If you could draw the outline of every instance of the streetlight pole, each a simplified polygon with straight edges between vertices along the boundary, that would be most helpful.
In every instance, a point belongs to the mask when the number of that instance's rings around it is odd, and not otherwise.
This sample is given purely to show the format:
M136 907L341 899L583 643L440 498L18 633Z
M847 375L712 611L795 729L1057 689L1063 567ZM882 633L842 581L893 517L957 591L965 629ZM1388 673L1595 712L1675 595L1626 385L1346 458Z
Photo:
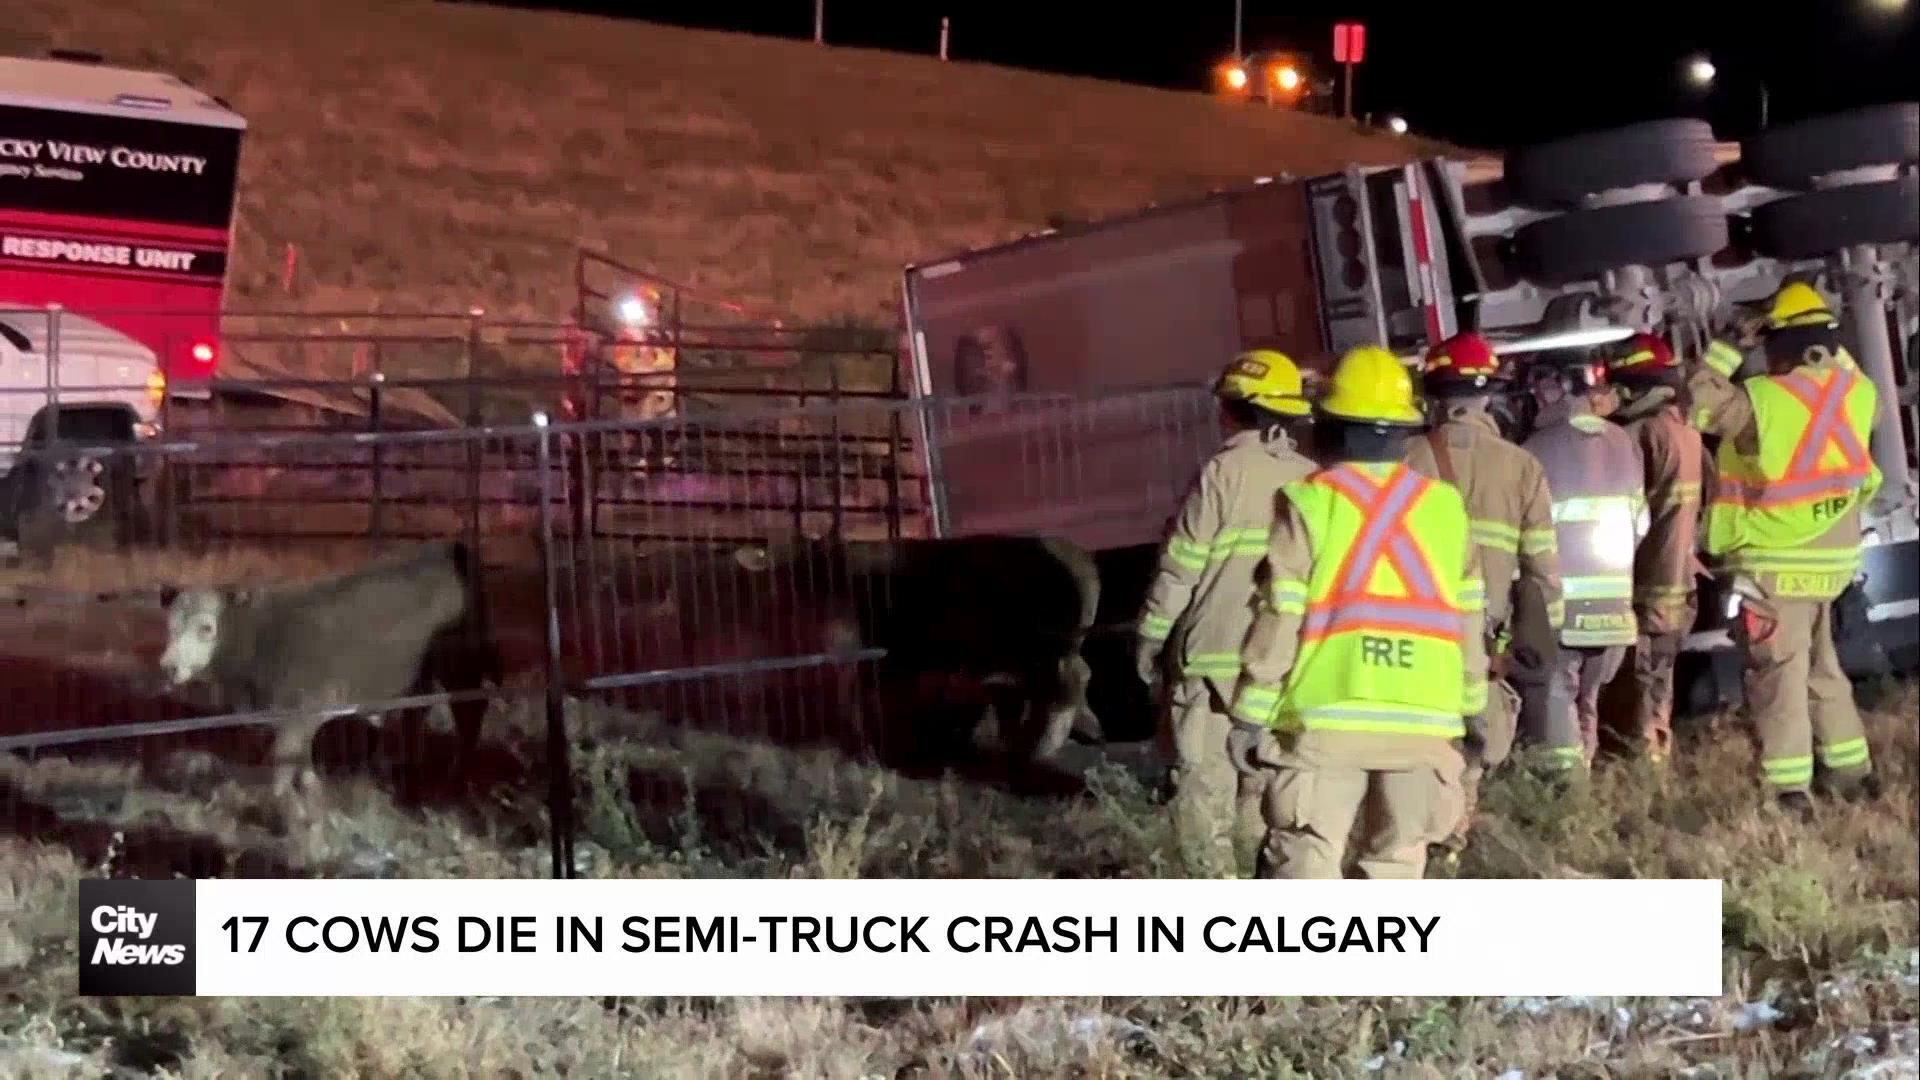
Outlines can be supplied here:
M1769 91L1763 78L1758 84L1759 88L1759 128L1763 130L1767 128L1769 120Z
M815 0L814 9L814 42L821 45L824 41L824 0Z
M1243 8L1244 0L1235 0L1234 37L1234 56L1236 61L1241 60L1244 55L1242 46L1243 30Z

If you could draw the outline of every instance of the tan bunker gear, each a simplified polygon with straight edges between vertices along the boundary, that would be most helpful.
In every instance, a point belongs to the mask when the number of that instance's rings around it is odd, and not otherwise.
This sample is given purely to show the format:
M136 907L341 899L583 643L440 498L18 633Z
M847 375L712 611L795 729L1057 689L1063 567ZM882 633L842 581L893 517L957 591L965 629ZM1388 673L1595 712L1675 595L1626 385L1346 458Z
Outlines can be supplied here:
M1619 735L1628 748L1658 763L1670 753L1675 668L1684 638L1695 622L1697 549L1705 464L1702 438L1688 423L1679 403L1683 377L1674 352L1664 339L1644 332L1626 340L1609 360L1610 377L1621 392L1621 407L1610 417L1630 435L1641 453L1648 509L1648 531L1636 554L1634 566L1634 604L1638 634L1625 675L1608 702L1621 717Z
M1841 787L1857 786L1872 773L1871 753L1853 696L1833 643L1830 606L1858 572L1861 536L1860 507L1875 495L1883 479L1867 450L1878 392L1841 347L1829 339L1806 348L1790 371L1732 382L1743 356L1733 346L1717 341L1689 377L1694 427L1719 439L1715 488L1707 522L1707 553L1748 592L1734 630L1747 651L1744 693L1748 715L1758 731L1762 772L1774 792L1804 800L1818 765ZM1783 331L1832 330L1838 325L1809 286L1788 285L1776 301L1768 351L1784 351L1797 336ZM1804 310L1781 314L1797 302Z
M1542 411L1536 431L1523 445L1541 461L1551 493L1565 603L1559 653L1544 693L1530 693L1523 709L1523 724L1530 739L1549 749L1552 765L1564 771L1590 765L1597 747L1600 692L1617 671L1638 630L1633 607L1633 568L1636 549L1647 528L1643 473L1639 451L1625 431L1593 414L1585 393L1576 391Z
M1441 343L1427 354L1425 383L1428 395L1445 414L1425 436L1409 440L1406 462L1417 471L1455 486L1465 499L1486 585L1485 630L1492 668L1487 706L1478 726L1466 739L1463 786L1466 807L1450 841L1458 847L1469 832L1482 777L1507 759L1514 741L1520 699L1509 678L1545 681L1546 672L1512 664L1517 655L1541 662L1553 653L1561 615L1561 588L1550 494L1542 466L1530 453L1502 438L1484 403L1495 381L1503 377L1500 360L1481 336L1467 332ZM1516 606L1516 594L1535 600Z
M1174 766L1173 821L1187 871L1193 876L1230 877L1251 860L1261 834L1258 787L1239 778L1228 757L1229 702L1240 672L1240 648L1252 620L1256 573L1266 554L1280 486L1308 475L1316 468L1283 434L1248 430L1233 434L1203 467L1172 525L1138 622L1137 664L1150 685L1164 680L1169 687L1157 736L1162 753Z
M1358 872L1373 879L1423 877L1429 846L1445 838L1461 817L1460 752L1468 718L1485 709L1487 692L1483 621L1484 592L1464 501L1456 489L1393 460L1348 460L1285 487L1267 556L1268 575L1242 656L1243 671L1233 699L1233 763L1246 774L1267 776L1262 877L1340 878L1349 835L1363 822ZM1392 354L1368 346L1343 357L1322 411L1397 459L1405 451L1394 438L1420 423L1407 373Z

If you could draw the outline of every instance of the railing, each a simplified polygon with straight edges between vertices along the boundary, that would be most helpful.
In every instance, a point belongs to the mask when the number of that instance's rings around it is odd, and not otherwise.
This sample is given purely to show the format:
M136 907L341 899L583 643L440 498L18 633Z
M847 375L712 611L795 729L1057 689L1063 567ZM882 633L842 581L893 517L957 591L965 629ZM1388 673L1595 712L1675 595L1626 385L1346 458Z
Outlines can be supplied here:
M347 717L327 722L314 744L327 783L377 765L396 800L468 799L471 785L542 791L552 874L574 874L580 753L604 764L664 725L732 746L822 747L881 764L917 763L955 738L925 711L926 698L898 696L924 673L901 671L880 631L895 600L888 572L905 542L886 520L884 490L899 479L880 452L898 431L951 431L983 416L1021 415L1022 440L1060 448L1118 415L1154 417L1162 433L1198 445L1213 437L1201 394L1187 389L1129 392L1102 399L846 400L639 421L527 422L457 430L229 433L128 444L54 443L21 448L15 473L52 478L61 462L90 456L108 487L126 478L169 477L188 485L242 467L279 470L249 492L191 491L174 505L219 519L146 529L137 505L110 502L80 522L35 511L21 541L29 567L0 575L0 691L10 703L0 730L0 811L17 834L76 844L117 828L135 845L164 839L126 816L130 795L208 815L231 799L239 765L260 760L284 714L233 711L190 690L162 687L155 660L167 641L165 593L194 584L253 585L309 580L363 565L405 537L464 539L477 555L479 596L502 661L504 684L383 701L329 702L332 712L391 715L379 728ZM1009 456L1001 481L1009 492L1052 503L1059 520L1104 530L1141 511L1138 499L1074 504L1086 463L1051 452ZM340 477L380 477L366 514L383 523L300 535L285 518L320 511ZM677 774L623 765L617 798L672 814L689 794ZM597 489L579 475L609 461L582 450L651 442L662 460ZM1002 567L979 566L945 595L1019 605L1019 585L995 580ZM219 840L180 873L286 873L284 864L241 860ZM459 730L478 707L487 710L478 758L462 757ZM684 487L698 477L738 485L705 502ZM937 696L964 715L970 699L947 682ZM1178 468L1137 482L1171 491ZM1102 620L1135 602L1104 596ZM603 505L597 518L576 504L582 490ZM851 436L870 433L875 452L861 457ZM451 713L452 734L419 713ZM444 495L463 486L481 497L469 503ZM354 866L325 866L297 872L355 873ZM776 450L802 466L767 465ZM365 611L368 628L396 613ZM335 630L353 644L355 625Z

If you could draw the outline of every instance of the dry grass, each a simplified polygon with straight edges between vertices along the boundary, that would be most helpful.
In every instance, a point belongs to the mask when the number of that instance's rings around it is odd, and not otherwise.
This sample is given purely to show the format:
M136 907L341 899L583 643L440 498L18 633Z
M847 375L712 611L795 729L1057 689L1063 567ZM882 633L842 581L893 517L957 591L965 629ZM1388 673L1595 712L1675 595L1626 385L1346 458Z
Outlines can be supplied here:
M1504 1002L1480 999L1109 999L1047 1002L447 999L92 1000L73 996L73 881L131 856L132 838L103 854L9 840L0 854L0 971L11 988L0 1011L0 1059L79 1061L69 1076L117 1064L137 1074L177 1076L951 1076L1489 1076L1520 1068L1529 1076L1617 1076L1912 1075L1920 966L1920 852L1914 843L1920 747L1910 686L1869 718L1887 794L1871 806L1829 808L1811 829L1779 819L1753 787L1749 745L1736 732L1704 732L1668 778L1625 767L1602 772L1584 795L1556 802L1515 774L1490 786L1488 827L1460 872L1477 876L1724 877L1729 996L1717 1001ZM1112 775L1064 807L959 783L913 780L814 754L663 727L655 721L584 707L575 710L583 873L602 877L857 876L1151 876L1172 873L1163 814L1135 783ZM159 820L239 846L267 846L298 873L510 877L543 872L536 794L508 788L477 807L409 813L369 781L345 779L312 822L292 832L263 827L260 793L185 759L148 772L119 764L43 762L0 779L130 838ZM1140 1026L1142 1039L1076 1043L1058 1035L1071 1017ZM1753 1031L1735 1030L1740 1006L1763 1000L1781 1014ZM522 757L537 757L532 715L516 714L507 725ZM1623 935L1658 912L1622 912L1614 923L1568 931Z
M494 312L555 318L571 308L571 256L576 244L599 248L716 294L809 317L894 315L893 293L902 263L1039 229L1050 214L1093 215L1196 194L1261 175L1398 159L1415 144L1363 134L1332 120L1227 105L1204 97L904 55L572 16L417 2L268 3L263 0L123 0L107 20L94 6L58 0L14 0L0 29L0 49L30 56L52 45L92 48L119 62L167 68L226 98L249 119L235 302L277 302L283 244L299 245L304 282L297 300L316 310L457 310L481 303Z

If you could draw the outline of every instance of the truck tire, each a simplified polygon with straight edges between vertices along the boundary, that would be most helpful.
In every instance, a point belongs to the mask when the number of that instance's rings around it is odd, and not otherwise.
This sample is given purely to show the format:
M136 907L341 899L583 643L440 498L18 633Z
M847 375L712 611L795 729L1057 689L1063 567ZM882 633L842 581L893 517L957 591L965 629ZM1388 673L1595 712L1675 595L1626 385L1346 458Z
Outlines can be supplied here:
M1504 165L1505 184L1513 197L1523 203L1549 209L1576 208L1584 197L1610 190L1652 183L1682 184L1705 179L1716 170L1714 135L1708 122L1691 119L1669 119L1639 123L1604 131L1583 134L1515 150L1507 155Z
M114 548L132 538L136 501L132 462L123 456L82 453L36 458L21 478L17 524L20 551L44 558L63 547Z
M1757 206L1752 215L1752 239L1756 252L1779 259L1797 259L1825 255L1853 245L1902 243L1920 240L1920 174L1909 174L1896 180L1834 188L1780 199Z
M1829 173L1875 165L1907 164L1920 161L1920 103L1904 102L1872 106L1809 119L1767 130L1742 143L1742 165L1749 178L1762 185L1793 190L1810 190L1816 177Z
M1728 224L1719 200L1710 196L1691 196L1568 213L1538 221L1515 233L1513 256L1523 275L1538 281L1561 283L1593 277L1607 270L1633 265L1659 266L1676 261L1708 257L1726 247L1729 237Z

